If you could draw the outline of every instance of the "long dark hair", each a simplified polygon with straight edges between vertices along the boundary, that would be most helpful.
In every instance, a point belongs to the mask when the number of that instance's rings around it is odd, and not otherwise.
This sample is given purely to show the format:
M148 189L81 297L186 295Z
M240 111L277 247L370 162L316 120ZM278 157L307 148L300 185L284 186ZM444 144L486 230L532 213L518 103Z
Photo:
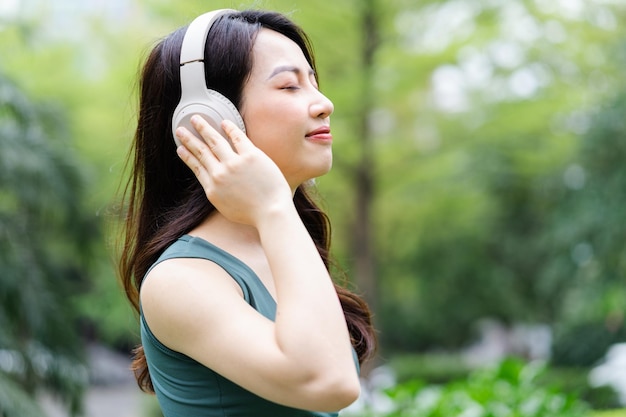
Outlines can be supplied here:
M171 117L181 95L179 67L180 50L186 28L181 28L158 42L149 55L142 69L139 86L140 94L138 121L133 144L128 160L132 170L124 191L125 217L119 266L119 274L128 299L135 310L139 313L139 288L146 272L164 250L181 236L196 227L216 209L207 201L204 191L192 172L177 156L171 130ZM267 28L285 35L300 47L311 66L316 68L309 40L301 29L281 14L263 11L243 11L224 15L213 24L206 42L205 55L205 72L207 87L218 91L240 108L242 89L252 67L252 49L258 30ZM368 308L362 299L337 283L336 288L342 305L354 347L361 363L374 352L375 339ZM305 185L301 185L295 192L294 203L325 264L329 269L330 221L310 196ZM133 370L139 385L144 391L153 392L143 349L140 345L134 352Z

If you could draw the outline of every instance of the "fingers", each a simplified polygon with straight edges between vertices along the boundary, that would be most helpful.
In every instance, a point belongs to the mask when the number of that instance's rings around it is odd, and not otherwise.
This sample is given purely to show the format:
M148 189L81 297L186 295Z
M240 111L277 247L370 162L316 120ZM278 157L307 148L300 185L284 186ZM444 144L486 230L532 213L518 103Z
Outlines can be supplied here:
M202 141L197 138L185 128L178 128L176 134L183 145L177 148L177 153L180 158L192 171L199 181L205 188L210 184L211 180L209 170L219 162L215 156Z
M187 129L183 127L177 129L176 134L182 145L177 150L178 155L195 174L201 182L207 182L210 173L215 171L221 162L225 162L240 154L255 147L243 131L235 124L227 120L222 121L222 128L228 136L233 146L202 117L195 115L191 119L191 123L195 130L199 133L203 141Z
M231 141L236 152L240 154L251 147L254 146L250 140L246 135L236 124L229 120L223 120L221 125L223 130L227 134Z
M208 147L218 160L223 160L233 154L232 148L226 139L203 118L195 114L191 119L191 124L201 136Z

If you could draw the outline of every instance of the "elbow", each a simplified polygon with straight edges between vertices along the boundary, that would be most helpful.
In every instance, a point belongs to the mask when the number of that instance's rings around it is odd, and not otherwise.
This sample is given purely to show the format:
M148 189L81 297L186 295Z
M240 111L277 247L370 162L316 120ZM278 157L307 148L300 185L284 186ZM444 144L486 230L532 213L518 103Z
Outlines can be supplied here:
M349 406L359 398L361 391L361 386L358 373L354 371L350 372L331 371L321 372L319 369L301 379L283 379L281 382L280 397L266 397L278 403L295 408L327 413L337 412Z
M354 380L349 383L345 383L338 391L337 400L339 402L338 406L335 410L339 410L347 407L354 403L359 397L361 392L361 384L357 376Z
M322 412L335 412L345 408L352 404L359 398L361 391L361 387L358 375L355 373L348 375L338 375L331 380L327 380L319 389L320 390L318 398L321 400L315 410Z

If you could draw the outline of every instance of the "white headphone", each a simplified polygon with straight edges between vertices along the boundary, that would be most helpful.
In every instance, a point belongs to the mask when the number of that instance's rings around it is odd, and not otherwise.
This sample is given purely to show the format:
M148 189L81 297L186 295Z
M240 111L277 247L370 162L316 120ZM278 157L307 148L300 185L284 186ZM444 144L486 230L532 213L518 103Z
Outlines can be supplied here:
M173 114L172 121L172 133L177 146L182 145L174 133L178 127L183 126L200 137L200 136L191 125L190 121L191 115L198 114L206 120L221 134L226 137L220 125L222 120L229 120L237 124L239 128L245 132L244 121L233 103L217 91L206 88L204 65L204 54L206 41L209 30L217 18L226 13L236 11L231 9L220 9L200 15L191 22L185 34L181 48L180 61L181 99Z

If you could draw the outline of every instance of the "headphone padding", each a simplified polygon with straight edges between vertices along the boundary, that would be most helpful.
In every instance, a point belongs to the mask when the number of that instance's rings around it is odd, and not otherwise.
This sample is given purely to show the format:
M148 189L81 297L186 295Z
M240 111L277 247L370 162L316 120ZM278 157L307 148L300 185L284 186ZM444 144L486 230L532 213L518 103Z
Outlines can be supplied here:
M215 129L223 136L227 137L221 126L221 120L229 120L236 124L241 130L245 132L245 126L242 117L231 101L215 90L205 89L205 98L202 100L195 100L191 102L180 102L174 113L172 128L172 132L177 146L182 145L175 134L177 127L181 126L186 128L197 136L201 137L199 133L192 127L190 120L193 114L197 114L203 117Z

